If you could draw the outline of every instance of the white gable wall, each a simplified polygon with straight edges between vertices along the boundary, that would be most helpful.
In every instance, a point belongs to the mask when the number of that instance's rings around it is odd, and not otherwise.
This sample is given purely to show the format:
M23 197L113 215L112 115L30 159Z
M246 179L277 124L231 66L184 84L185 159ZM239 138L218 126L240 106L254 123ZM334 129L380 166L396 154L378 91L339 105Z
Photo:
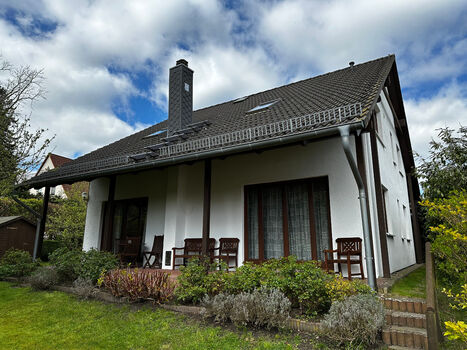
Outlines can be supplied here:
M381 95L381 102L377 104L380 111L377 116L378 121L377 144L382 185L387 189L386 196L386 209L388 221L388 230L387 239L390 268L391 273L399 270L415 263L415 255L413 235L410 214L410 206L406 178L406 173L402 159L399 142L397 138L393 115L389 104L383 92Z
M62 185L58 185L54 187L51 187L50 192L50 194L61 198L67 198L65 191ZM55 168L54 164L53 164L51 159L48 155L47 158L43 164L42 165L37 174L38 175ZM29 191L32 195L36 195L36 194L40 193L44 195L45 188L41 188L37 190L33 188L32 187Z

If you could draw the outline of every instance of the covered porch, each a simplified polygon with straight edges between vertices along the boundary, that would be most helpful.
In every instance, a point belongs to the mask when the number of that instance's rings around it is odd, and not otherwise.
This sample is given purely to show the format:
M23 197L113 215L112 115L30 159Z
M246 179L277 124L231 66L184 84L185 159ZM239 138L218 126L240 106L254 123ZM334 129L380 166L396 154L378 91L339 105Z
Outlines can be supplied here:
M214 239L217 248L221 238L235 238L239 240L238 257L239 266L245 261L261 262L267 259L293 255L302 260L324 260L324 250L336 247L335 240L340 237L363 237L357 189L338 136L308 144L288 146L257 153L253 152L141 172L96 179L91 182L84 242L84 249L95 248L108 250L118 253L120 240L130 237L140 237L137 263L144 264L143 252L151 250L155 236L163 236L161 263L163 269L173 270L173 247L183 247L185 239L197 238L205 241L204 252L208 251L208 239Z

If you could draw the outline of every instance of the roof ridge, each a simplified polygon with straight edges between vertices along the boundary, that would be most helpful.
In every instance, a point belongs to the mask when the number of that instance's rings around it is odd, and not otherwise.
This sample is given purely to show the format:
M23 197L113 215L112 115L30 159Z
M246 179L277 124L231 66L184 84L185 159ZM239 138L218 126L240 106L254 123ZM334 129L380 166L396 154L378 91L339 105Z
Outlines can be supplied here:
M338 69L330 72L324 73L311 77L303 79L282 85L272 88L257 92L252 94L239 97L226 101L204 107L193 111L193 113L207 109L224 104L231 103L236 100L242 97L248 97L257 95L265 93L286 87L290 86L321 77L330 75L339 72L355 68L356 67L376 62L377 61L385 59L389 59L395 57L395 54L388 54L387 56L383 56L375 59L357 64L352 67L347 67Z

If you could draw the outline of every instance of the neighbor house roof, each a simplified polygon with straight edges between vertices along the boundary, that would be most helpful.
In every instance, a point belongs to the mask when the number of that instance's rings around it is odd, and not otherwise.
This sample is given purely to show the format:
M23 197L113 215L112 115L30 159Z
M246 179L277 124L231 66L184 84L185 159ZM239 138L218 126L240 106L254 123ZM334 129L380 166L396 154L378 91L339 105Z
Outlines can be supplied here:
M193 112L193 123L206 121L190 128L190 132L165 141L166 120L134 134L91 152L63 165L58 169L43 173L21 184L30 187L36 187L83 180L125 171L151 168L167 164L169 158L172 165L187 160L187 155L197 160L207 156L208 152L224 151L228 148L233 152L243 144L248 143L251 151L263 140L280 138L285 140L293 134L303 134L347 124L366 122L370 113L395 62L394 54L378 59L307 79L198 110ZM271 102L276 102L267 108L251 111L256 107Z
M27 219L22 216L7 216L5 217L0 217L0 227L5 226L3 225L12 224L13 222L20 221L18 220L24 221L32 225L35 225Z

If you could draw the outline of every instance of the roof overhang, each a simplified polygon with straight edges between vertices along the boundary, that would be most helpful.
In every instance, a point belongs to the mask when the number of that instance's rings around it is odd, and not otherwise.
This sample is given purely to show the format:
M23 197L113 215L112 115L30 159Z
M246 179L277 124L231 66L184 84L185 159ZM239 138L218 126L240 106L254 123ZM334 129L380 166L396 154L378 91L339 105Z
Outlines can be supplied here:
M63 184L68 184L80 181L89 181L99 177L110 176L171 166L186 163L207 159L223 157L238 154L278 147L325 137L335 136L339 135L338 125L335 125L286 136L269 138L265 140L251 142L235 145L222 147L207 151L187 154L161 159L156 159L142 163L133 163L120 166L92 170L84 173L65 175L47 179L33 178L18 185L17 187L30 188L38 188L55 186ZM365 127L367 123L364 119L368 119L368 115L359 121L348 124L351 132L359 132Z

